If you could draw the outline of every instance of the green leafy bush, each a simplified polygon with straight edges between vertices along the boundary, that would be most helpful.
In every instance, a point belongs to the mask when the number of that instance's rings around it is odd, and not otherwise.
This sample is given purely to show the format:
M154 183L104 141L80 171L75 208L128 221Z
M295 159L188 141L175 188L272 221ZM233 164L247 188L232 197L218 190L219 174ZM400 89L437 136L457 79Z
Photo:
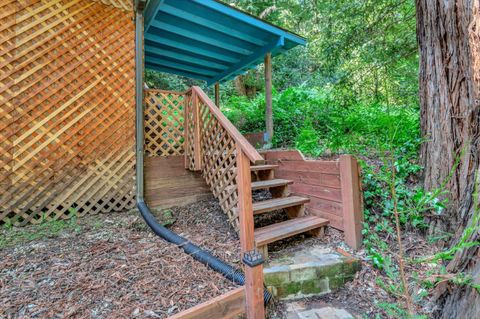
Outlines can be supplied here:
M274 132L273 147L297 147L307 154L316 156L328 153L343 153L370 154L386 147L404 148L411 144L418 145L419 135L419 114L417 106L394 106L377 103L369 104L362 102L353 103L347 106L336 99L337 92L328 87L318 88L293 87L280 92L273 91L273 104ZM245 97L231 96L221 109L242 133L265 131L265 101L264 94L260 93L252 101ZM318 143L312 143L312 139L318 139Z
M297 149L299 149L302 153L307 154L312 154L317 156L321 153L321 149L319 146L319 138L318 134L314 128L313 129L312 121L308 119L304 123L301 129L299 134L296 139L295 144Z

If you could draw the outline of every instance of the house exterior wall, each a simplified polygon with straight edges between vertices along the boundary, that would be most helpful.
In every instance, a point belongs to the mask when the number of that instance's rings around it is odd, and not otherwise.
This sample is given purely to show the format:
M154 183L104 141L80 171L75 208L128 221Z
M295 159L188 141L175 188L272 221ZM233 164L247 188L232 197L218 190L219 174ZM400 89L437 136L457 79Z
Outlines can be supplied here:
M134 32L133 13L129 8L131 0L0 0L0 223L26 224L90 213L120 211L134 207L135 125L135 93Z

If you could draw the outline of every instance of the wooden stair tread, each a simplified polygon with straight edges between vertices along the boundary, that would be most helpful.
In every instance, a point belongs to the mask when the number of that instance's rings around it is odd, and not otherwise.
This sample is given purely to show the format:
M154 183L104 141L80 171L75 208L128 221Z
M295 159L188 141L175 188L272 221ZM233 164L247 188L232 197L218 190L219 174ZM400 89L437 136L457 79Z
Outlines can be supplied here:
M251 166L251 168L250 168L252 172L255 171L261 171L274 169L279 167L278 165L274 165L264 164L266 165L261 165Z
M252 172L260 171L264 171L274 169L280 167L277 165L272 165L266 164L264 165L259 165L251 166L250 168ZM232 167L228 170L231 171L236 171L236 167ZM221 170L222 172L226 170L225 168L220 168L220 172Z
M265 189L282 186L288 185L293 183L294 182L290 180L280 179L271 179L273 180L258 181L252 182L251 186L252 190Z
M329 221L325 219L315 216L304 216L285 221L260 228L255 231L255 241L257 246L263 246L267 244L299 234L304 232L328 225Z
M254 215L290 207L301 205L309 202L310 200L309 198L298 196L291 196L289 197L277 198L253 203L253 211Z

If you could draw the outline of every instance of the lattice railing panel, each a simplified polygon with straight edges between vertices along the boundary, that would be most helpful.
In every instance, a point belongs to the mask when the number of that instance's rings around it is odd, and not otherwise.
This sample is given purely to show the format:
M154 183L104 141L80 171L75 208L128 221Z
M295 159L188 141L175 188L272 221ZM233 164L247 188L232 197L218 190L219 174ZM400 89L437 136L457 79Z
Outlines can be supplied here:
M187 129L188 133L187 146L187 165L192 170L196 169L194 144L195 138L195 104L198 108L199 134L200 157L201 161L200 170L207 184L210 188L215 198L217 198L222 209L228 217L229 221L234 228L238 231L238 216L236 212L238 200L238 193L236 179L236 143L209 108L205 103L194 94L189 93L186 98L187 112ZM196 102L192 101L196 98Z
M0 83L0 152L0 183L1 187L0 208L0 222L27 223L104 211L117 211L134 206L134 93L134 29L132 13L91 0L60 0L14 1L0 0L0 30L1 34Z
M145 154L148 156L165 156L184 155L184 98L183 93L150 89L145 91L145 109L144 113L145 119Z

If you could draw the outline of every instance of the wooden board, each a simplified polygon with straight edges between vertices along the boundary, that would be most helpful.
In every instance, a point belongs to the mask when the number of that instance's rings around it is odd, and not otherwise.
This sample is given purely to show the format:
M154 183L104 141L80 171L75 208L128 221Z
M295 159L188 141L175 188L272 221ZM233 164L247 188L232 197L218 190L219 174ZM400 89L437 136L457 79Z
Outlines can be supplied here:
M258 246L263 246L270 243L315 229L329 224L328 220L314 216L304 216L274 224L263 227L255 230L255 241Z
M169 319L222 319L220 318L229 319L237 318L245 312L245 289L241 287L232 291L210 300L206 302L186 310L173 316L166 318Z
M186 205L211 196L210 190L200 173L187 170L184 167L184 156L168 156L170 157L155 156L155 157L145 157L145 194L146 202L152 207L160 207L165 208L182 205Z

